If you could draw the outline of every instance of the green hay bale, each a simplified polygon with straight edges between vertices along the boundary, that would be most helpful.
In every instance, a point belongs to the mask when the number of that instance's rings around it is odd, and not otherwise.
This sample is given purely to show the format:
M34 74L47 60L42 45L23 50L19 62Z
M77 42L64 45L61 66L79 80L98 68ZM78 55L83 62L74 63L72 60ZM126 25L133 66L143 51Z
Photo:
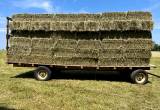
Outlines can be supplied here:
M77 48L80 49L97 49L101 48L101 44L100 40L78 40L78 43Z
M129 39L125 41L125 48L128 49L144 49L151 50L152 48L152 40L150 39Z
M100 25L99 22L87 21L88 22L84 22L84 30L81 31L99 31L100 30L99 25Z
M123 57L128 58L146 58L150 59L151 57L151 52L152 51L143 49L139 48L141 49L128 49L123 52Z
M77 47L77 41L73 39L59 39L56 44L55 47L56 48L61 48L74 49Z
M31 48L26 46L11 46L10 48L9 46L8 53L8 54L12 55L16 55L14 56L19 55L30 55L31 51Z
M37 48L32 48L31 51L31 55L39 55L52 56L52 48L47 48L39 47L35 47Z
M31 22L32 29L29 30L42 30L49 31L50 29L50 22L40 21L42 22ZM34 26L35 26L35 27L34 28Z
M69 29L72 31L81 31L85 30L85 22L81 21L83 22L75 22L71 23Z
M72 48L56 48L52 49L53 56L56 57L72 57L76 56L76 50Z
M30 63L43 64L53 64L53 60L52 56L44 55L32 55L30 56L29 57L29 61Z
M123 49L125 45L125 40L121 39L103 39L101 43L103 49Z
M124 59L122 58L99 58L98 61L98 65L101 66L124 66ZM123 62L123 63L122 64L122 62Z
M103 66L116 66L114 67L119 66L117 67L122 66L122 67L125 66L131 67L136 66L149 66L150 59L148 58L100 58L98 64L98 65Z
M32 48L49 48L53 47L55 41L51 38L32 38Z
M99 58L123 58L124 57L123 52L123 50L121 49L101 49L99 54Z
M123 12L113 12L111 13L102 13L102 17L101 15L102 19L103 20L126 20L127 13Z
M31 47L31 38L21 37L10 37L9 42L11 47L14 46L18 46Z
M95 48L91 49L76 49L76 57L89 58L98 58L99 56L99 49L93 49Z
M52 57L48 56L33 55L15 55L17 56L13 55L9 55L7 56L8 58L8 62L17 63L33 64L53 64L53 62Z
M59 65L81 65L86 66L84 65L89 66L95 65L93 66L97 65L98 60L94 58L88 58L74 57L54 57L53 61L54 59L54 64Z
M138 20L136 19L141 20L152 20L152 14L149 12L128 12L127 15L127 19Z

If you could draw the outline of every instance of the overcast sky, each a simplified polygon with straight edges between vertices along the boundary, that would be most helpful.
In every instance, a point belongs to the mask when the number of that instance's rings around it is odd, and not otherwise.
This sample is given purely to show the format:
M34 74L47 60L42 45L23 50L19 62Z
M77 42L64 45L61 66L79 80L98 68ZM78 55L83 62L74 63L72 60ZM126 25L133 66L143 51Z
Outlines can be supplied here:
M0 49L4 49L6 44L5 44L6 24L6 16L10 16L17 13L96 13L105 12L124 11L148 11L152 12L153 16L154 24L154 30L152 31L153 37L153 41L160 44L160 0L119 0L121 1L115 0L0 0Z

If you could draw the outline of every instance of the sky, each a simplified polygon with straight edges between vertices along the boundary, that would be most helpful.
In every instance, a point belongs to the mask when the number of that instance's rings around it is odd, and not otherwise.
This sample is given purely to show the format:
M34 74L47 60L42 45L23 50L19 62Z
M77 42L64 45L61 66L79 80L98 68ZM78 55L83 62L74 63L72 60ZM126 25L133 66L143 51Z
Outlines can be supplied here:
M153 41L159 44L160 44L160 10L160 0L119 0L121 1L115 0L0 0L0 49L5 49L6 43L5 37L6 33L6 18L7 16L11 17L13 14L24 13L71 13L92 13L111 12L116 12L139 11L148 11L152 12L154 24L154 28L152 32L153 37Z

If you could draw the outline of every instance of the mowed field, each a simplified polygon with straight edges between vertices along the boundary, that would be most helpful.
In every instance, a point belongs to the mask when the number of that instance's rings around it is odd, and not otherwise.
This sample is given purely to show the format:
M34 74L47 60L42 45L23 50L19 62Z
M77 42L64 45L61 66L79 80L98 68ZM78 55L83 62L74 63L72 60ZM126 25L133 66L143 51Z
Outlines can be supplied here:
M54 72L57 73L50 81L43 82L37 81L33 78L33 74L32 70L35 68L17 68L10 65L5 64L6 55L5 57L5 51L0 51L0 110L32 110L118 110L160 110L160 78L153 76L149 76L149 82L145 85L141 85L131 84L128 79L125 78L121 75L117 73L111 74L108 72L92 72L78 71L74 71ZM150 72L160 76L160 57L158 52L153 52L151 63L152 64L157 66L157 68L153 68Z

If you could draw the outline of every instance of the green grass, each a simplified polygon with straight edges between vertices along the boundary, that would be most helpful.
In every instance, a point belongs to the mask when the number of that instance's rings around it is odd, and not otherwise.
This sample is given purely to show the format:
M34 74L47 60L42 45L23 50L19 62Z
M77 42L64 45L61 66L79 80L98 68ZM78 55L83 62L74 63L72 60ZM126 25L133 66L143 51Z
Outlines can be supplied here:
M96 81L95 78L92 78L93 74L86 74L86 79L81 78L82 76L85 77L85 74L81 75L78 75L78 79L76 74L74 77L70 77L70 73L66 74L59 78L53 79L50 81L44 82L36 81L32 76L32 72L27 72L34 69L32 68L17 68L10 65L5 64L5 51L0 51L0 109L14 109L37 110L78 110L111 110L109 109L117 110L115 109L124 110L141 110L139 109L148 110L152 110L150 109L159 110L160 108L160 78L155 77L150 75L149 81L151 82L144 85L140 85L132 84L126 81L119 77L113 80L108 78L100 78ZM160 75L160 58L152 58L150 63L159 66L150 71L154 74ZM117 77L117 75L113 75L113 77Z

